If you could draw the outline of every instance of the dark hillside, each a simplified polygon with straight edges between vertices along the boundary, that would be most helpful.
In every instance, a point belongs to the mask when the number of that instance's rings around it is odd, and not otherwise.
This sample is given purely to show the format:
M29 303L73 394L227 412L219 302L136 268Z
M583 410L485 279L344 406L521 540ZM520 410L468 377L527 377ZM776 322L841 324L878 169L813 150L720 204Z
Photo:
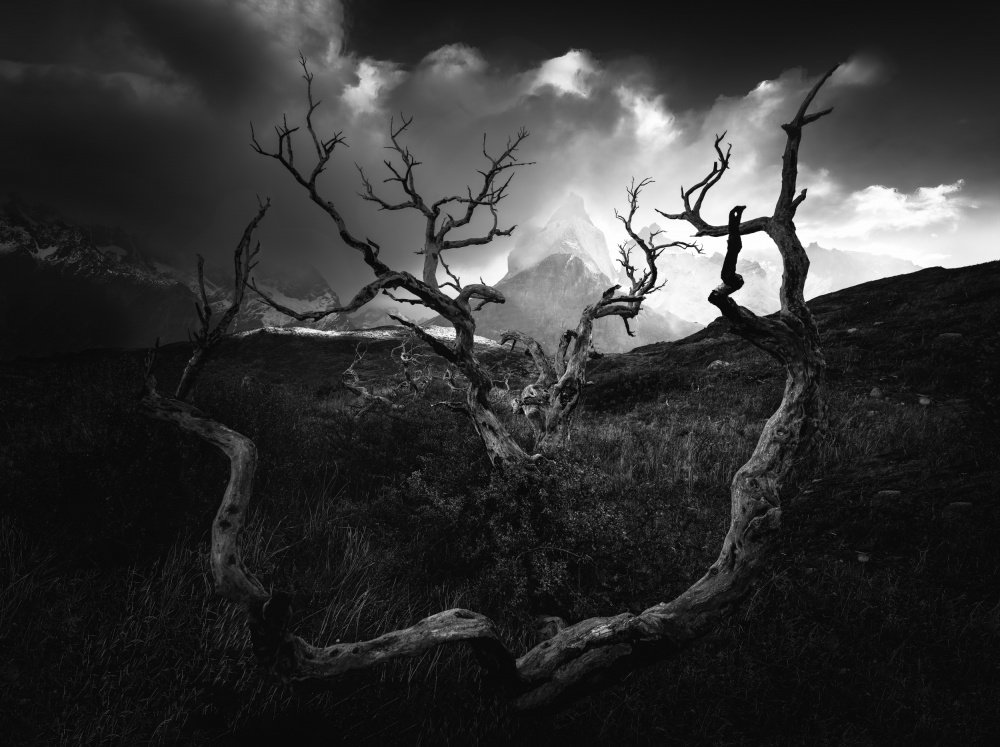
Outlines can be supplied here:
M937 406L957 397L969 397L986 413L996 414L998 355L1000 347L1000 261L960 269L930 268L905 275L872 281L808 301L821 332L828 365L828 381L832 389L850 388L855 393L868 393L877 385L887 397L913 401L926 394ZM745 362L758 369L753 374L783 381L783 374L745 341L727 334L730 324L720 317L708 327L681 340L644 346L625 355L608 357L593 367L595 382L613 391L626 384L633 372L641 378L644 371L666 371L678 367L700 367L721 360L717 370L725 370L729 364ZM593 400L608 400L601 388Z
M683 656L634 673L621 684L553 716L517 717L481 686L472 654L459 647L351 677L323 692L264 681L255 670L243 622L206 582L207 531L227 478L226 460L205 444L136 412L144 352L103 351L0 362L0 651L0 726L13 744L811 744L993 744L1000 740L1000 401L1000 261L962 269L933 268L848 288L813 300L828 364L830 428L787 492L783 550L737 616ZM245 546L247 564L265 584L293 592L296 631L317 642L366 639L456 605L489 613L516 651L528 649L537 615L559 615L569 620L642 608L680 592L713 561L729 518L728 484L780 399L784 376L770 358L731 335L722 320L687 338L596 360L569 454L529 476L492 473L468 422L428 401L412 400L401 413L375 408L357 421L348 416L340 376L364 346L358 376L388 393L401 379L389 353L400 342L399 329L333 336L263 331L227 341L194 393L199 407L256 440L260 461ZM484 361L514 391L530 373L526 357L484 345ZM162 349L156 373L164 390L177 380L188 350L180 343ZM527 445L526 429L508 421Z

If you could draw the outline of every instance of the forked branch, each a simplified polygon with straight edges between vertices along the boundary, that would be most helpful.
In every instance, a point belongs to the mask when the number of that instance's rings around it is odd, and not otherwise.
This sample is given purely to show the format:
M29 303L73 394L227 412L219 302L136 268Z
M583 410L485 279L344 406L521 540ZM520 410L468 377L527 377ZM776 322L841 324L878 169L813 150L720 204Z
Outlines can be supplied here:
M197 377L211 352L228 333L230 326L242 307L248 278L257 264L255 259L260 249L259 241L252 246L254 233L270 206L270 200L260 204L258 212L245 228L234 254L234 285L232 301L214 328L210 325L213 312L207 296L204 274L204 257L197 255L198 280L201 302L195 304L200 326L192 337L194 351L183 373L175 393L177 400L186 400Z
M388 150L393 151L400 165L387 158L384 163L390 174L384 182L398 185L406 198L396 203L381 198L361 168L362 198L378 205L380 210L417 209L425 218L422 274L419 278L405 271L392 270L379 259L380 246L370 239L360 240L351 234L335 204L319 195L317 181L338 145L344 142L340 132L325 140L317 135L311 116L321 102L313 100L312 79L304 58L300 58L305 80L308 105L306 127L314 144L316 163L308 176L294 164L293 135L297 128L290 128L285 120L277 129L277 149L271 153L260 146L252 132L254 151L277 160L334 221L344 242L360 252L376 278L359 291L349 303L332 305L316 311L299 312L277 301L251 281L251 287L273 308L300 321L317 321L331 314L354 312L382 292L394 298L392 291L405 290L413 297L396 298L401 302L423 305L448 320L455 329L455 345L444 344L408 322L400 320L449 362L459 368L469 383L467 404L476 428L493 460L531 461L491 411L489 392L493 382L474 355L475 323L473 312L488 303L505 303L502 293L483 283L466 285L445 265L448 280L442 285L437 277L443 250L488 243L498 236L508 236L515 228L499 229L497 207L505 195L515 168L527 164L518 160L517 150L528 134L523 128L507 142L506 148L496 157L487 151L484 136L483 153L490 165L479 172L484 181L477 193L467 186L465 196L444 197L432 203L424 199L417 188L415 172L420 162L401 141L413 120L403 116L400 124L390 121ZM486 207L491 213L492 225L484 235L448 240L449 231L469 224L477 208ZM441 212L449 204L464 206L464 212L457 217Z
M341 131L324 140L317 132L311 117L322 101L314 101L312 87L314 76L308 69L306 59L300 54L299 63L303 70L303 77L306 82L308 108L306 116L306 126L315 150L316 162L308 175L297 167L294 162L293 136L300 128L289 128L287 118L283 116L281 125L274 128L277 137L276 150L268 152L258 141L251 121L251 147L257 153L277 160L290 175L308 192L310 199L325 211L333 220L343 241L362 254L366 263L379 275L389 269L378 258L379 246L369 240L362 240L352 235L338 209L333 202L322 197L318 192L317 179L324 171L338 145L348 147Z
M727 234L728 226L719 227L708 224L701 216L701 208L708 191L718 183L724 174L730 167L732 145L728 144L724 153L721 145L727 133L715 136L714 147L717 156L708 175L689 189L681 188L681 197L684 209L681 213L670 214L656 209L664 217L674 220L687 220L696 230L695 236L722 236ZM752 233L763 229L763 223L758 219L740 226L740 233ZM696 198L692 205L692 197Z
M658 274L656 263L665 249L672 248L692 249L701 254L701 248L695 243L678 240L657 243L657 238L663 234L662 230L651 231L648 240L642 238L633 225L633 220L638 208L640 191L654 180L646 178L636 184L634 178L626 191L629 209L626 215L622 215L615 209L615 216L623 225L632 242L620 243L618 261L632 285L627 293L616 297L612 288L608 290L595 309L595 318L612 315L621 316L629 336L635 336L629 327L628 320L638 315L643 300L650 294L662 288L665 283L657 284ZM641 275L631 260L632 250L638 246L642 250L645 262Z

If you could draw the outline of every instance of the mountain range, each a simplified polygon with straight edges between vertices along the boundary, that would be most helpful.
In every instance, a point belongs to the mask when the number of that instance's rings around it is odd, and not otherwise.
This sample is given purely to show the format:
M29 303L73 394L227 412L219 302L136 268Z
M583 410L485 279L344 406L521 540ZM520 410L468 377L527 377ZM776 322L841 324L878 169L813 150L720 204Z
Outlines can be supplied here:
M138 240L120 228L71 224L43 206L27 204L13 196L0 209L0 358L43 355L99 347L134 348L184 340L198 324L195 305L200 296L194 255L186 268L146 256ZM318 309L340 303L336 294L314 267L293 263L276 271L265 268L254 273L259 286L282 303L301 311ZM271 326L295 326L250 292L232 328L236 332ZM206 264L205 275L206 296L213 310L220 313L232 300L232 267L221 264ZM327 322L326 329L351 327L351 320L339 314Z
M719 316L718 310L707 301L708 292L718 284L724 253L717 251L709 252L706 247L703 254L686 251L667 250L658 261L660 276L668 281L663 290L649 297L647 304L652 310L675 314L703 325L710 323ZM825 248L814 242L806 247L810 266L805 288L806 300L872 280L915 272L922 268L909 261L889 256ZM781 258L776 248L766 251L747 248L742 251L736 270L744 277L745 285L740 291L740 304L759 314L768 314L778 310L782 271ZM654 223L638 232L644 239L662 227ZM724 246L724 239L716 239L719 245Z
M72 224L43 206L30 205L12 195L0 208L0 358L43 355L98 347L145 348L158 339L165 343L184 340L198 323L194 307L199 297L195 258L185 265L149 256L138 239L118 227ZM594 225L580 197L571 193L543 226L526 226L508 257L508 273L495 285L507 298L504 305L488 305L477 314L477 334L497 340L505 329L515 329L536 338L552 353L563 331L575 327L584 308L615 284L628 288L628 280L612 255L603 232ZM717 284L723 255L670 250L657 261L664 288L650 296L628 333L618 317L602 318L595 323L594 346L601 352L623 352L638 346L685 337L716 318L719 312L707 302L707 292ZM811 262L806 298L882 277L914 272L918 265L891 257L826 249L814 243L807 248ZM299 323L279 313L250 293L232 329L237 333L265 327L299 326L333 332L396 325L389 312L409 319L410 310L373 303L351 315L332 315L314 323ZM292 262L269 268L266 263L254 273L259 286L279 301L301 311L325 308L340 301L323 276L309 264ZM737 268L746 281L740 303L764 315L777 309L781 275L778 254L745 250ZM207 296L213 309L220 312L232 299L232 268L225 263L208 263L205 269ZM646 237L660 228L655 223L641 230ZM448 326L436 316L423 324Z

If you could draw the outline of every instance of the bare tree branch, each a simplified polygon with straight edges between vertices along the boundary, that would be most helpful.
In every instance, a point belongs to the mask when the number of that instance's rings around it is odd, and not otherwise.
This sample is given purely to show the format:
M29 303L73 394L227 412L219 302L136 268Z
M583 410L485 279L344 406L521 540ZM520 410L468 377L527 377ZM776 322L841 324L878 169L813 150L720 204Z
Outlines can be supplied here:
M350 313L361 308L381 292L401 302L419 303L424 304L423 300L414 302L407 299L398 299L387 293L387 289L394 288L405 288L409 290L409 285L417 283L416 279L408 273L402 272L387 271L372 282L365 286L345 305L334 305L318 310L299 312L278 302L272 297L256 285L256 281L251 278L249 285L264 301L277 310L300 321L317 321L335 313Z
M197 255L197 267L201 304L195 304L201 327L193 334L194 351L182 375L175 394L176 399L186 400L197 377L211 352L228 333L229 328L242 306L245 286L250 273L256 265L255 259L260 249L259 242L251 248L253 235L270 206L270 201L260 203L258 212L245 228L234 254L234 289L232 302L213 329L211 325L212 310L207 297L204 274L204 257Z
M557 377L556 371L552 362L545 353L540 343L533 338L519 331L513 330L509 330L501 332L501 346L510 342L512 353L519 342L525 346L526 352L532 359L538 372L538 377L535 382L536 386L547 387L554 383Z
M806 189L796 198L795 193L797 176L798 152L801 140L802 128L833 111L829 108L813 114L807 114L808 109L820 89L836 69L836 66L826 72L811 89L803 101L792 122L781 126L786 133L786 145L783 157L781 188L775 209L775 216L785 220L791 220L797 208L806 197Z
M733 331L740 335L784 364L786 357L783 347L776 343L785 334L785 326L781 322L759 317L750 310L738 305L730 296L744 286L744 278L736 272L738 256L743 244L739 231L740 217L746 206L736 206L730 211L727 250L721 272L722 283L709 296L709 302L716 306L733 326Z
M387 396L373 394L367 387L362 385L355 366L363 360L367 352L367 344L363 348L360 343L355 350L355 357L351 364L342 374L342 382L345 388L360 398L362 404L354 409L354 416L356 420L373 407L380 404L386 406L395 411L403 410L402 406L391 401Z
M413 120L401 114L402 124L396 129L394 119L390 120L390 145L385 147L396 152L403 164L404 170L401 174L388 159L382 162L393 176L383 179L383 183L397 182L410 200L399 203L389 203L377 196L371 183L366 177L362 168L357 166L365 192L358 194L364 199L378 204L381 210L397 210L413 208L418 210L430 219L436 219L436 214L424 202L415 187L414 168L421 164L410 152L399 144L398 137L409 127Z
M284 117L282 125L275 128L277 136L277 147L275 151L267 151L258 142L251 122L251 146L257 153L277 160L309 194L311 200L323 209L334 221L340 236L348 245L362 253L365 262L378 274L389 269L378 259L379 247L372 242L359 240L350 233L343 218L333 202L320 197L317 187L317 179L324 170L337 146L346 143L340 131L326 140L317 135L311 116L321 102L313 100L312 87L313 75L309 72L305 58L300 55L300 64L304 72L303 77L306 81L308 108L306 118L307 128L315 148L317 161L312 171L307 176L294 165L293 145L292 136L299 128L289 128Z
M646 298L664 285L658 282L657 261L666 248L701 249L695 244L684 241L658 241L664 231L654 229L646 240L634 228L633 221L638 209L640 192L653 180L644 179L638 183L633 179L626 191L629 208L625 216L615 211L616 218L621 221L632 242L620 245L620 262L630 282L630 289L620 293L620 285L611 286L594 302L584 309L575 330L568 330L562 335L553 366L546 368L547 360L536 342L525 336L512 332L504 332L503 341L524 341L533 356L540 374L538 380L524 388L519 399L521 410L528 419L536 435L536 447L543 453L549 453L568 445L573 420L586 382L587 363L598 355L593 350L593 325L596 319L609 316L620 316L629 337L634 335L628 322L638 315ZM631 249L640 248L646 261L642 272L631 262Z
M465 196L445 197L429 205L420 194L415 183L415 171L420 162L400 140L413 121L403 116L399 126L391 119L387 149L393 151L401 166L388 159L384 162L390 176L383 181L397 184L407 198L397 204L380 198L361 168L362 198L375 203L383 210L418 209L425 217L422 276L418 278L405 271L393 271L379 259L380 246L370 239L361 240L352 235L336 205L320 196L316 183L337 145L344 142L340 132L325 141L316 134L311 115L321 103L313 100L312 79L304 58L300 58L305 78L308 107L305 126L314 143L317 162L308 176L294 164L293 135L298 128L290 128L284 119L277 129L277 149L272 153L261 147L251 129L253 150L278 161L334 221L344 242L361 253L376 277L346 305L334 305L317 311L299 312L284 306L251 282L251 286L263 300L277 310L300 321L316 321L331 314L355 311L381 292L404 303L421 304L449 320L457 332L454 347L433 339L422 330L414 332L461 370L469 383L468 404L474 424L493 460L531 461L490 410L489 392L493 382L474 355L475 323L471 301L479 301L475 311L487 303L504 303L503 294L483 283L463 287L457 276L444 266L450 280L441 286L437 276L443 250L488 243L498 236L508 236L515 228L499 229L497 209L510 183L510 175L500 184L502 174L525 164L517 160L516 152L528 133L523 128L508 141L506 149L497 157L491 156L483 144L483 153L491 165L481 173L484 184L477 194L467 187ZM494 223L486 235L447 241L449 231L468 224L481 205L490 210ZM448 204L465 205L465 212L457 219L441 211ZM389 291L404 289L417 299L396 298ZM451 297L443 291L450 287L458 295Z
M434 352L452 364L457 364L461 361L453 348L427 332L418 325L404 318L390 313L390 317L409 329L414 334L434 350Z
M714 148L718 157L708 175L688 190L681 188L681 194L684 210L680 213L670 214L657 209L656 211L666 218L674 220L687 220L696 230L695 236L723 236L728 234L728 226L716 226L708 224L702 217L700 211L705 197L709 190L718 183L728 169L731 155L731 144L724 154L720 144L726 135L726 131L715 137ZM740 234L746 234L764 230L767 219L759 218L740 224ZM697 193L695 204L691 205L691 197Z
M451 202L466 204L466 212L457 220L447 215L435 237L442 242L446 234L455 228L465 226L470 222L477 207L485 205L489 207L493 215L493 226L489 235L477 243L487 243L495 235L510 235L514 227L501 231L497 231L497 214L495 208L505 195L513 174L508 177L502 185L497 186L496 181L502 172L523 166L534 165L534 162L519 162L515 154L523 140L530 134L522 127L513 138L509 138L505 150L496 158L490 155L486 146L486 137L484 133L482 152L491 165L487 171L479 171L483 178L483 184L478 194L473 196L471 188L467 188L467 197L448 197L438 200L433 207L439 210L442 206ZM450 242L444 242L444 248L455 248L469 244Z

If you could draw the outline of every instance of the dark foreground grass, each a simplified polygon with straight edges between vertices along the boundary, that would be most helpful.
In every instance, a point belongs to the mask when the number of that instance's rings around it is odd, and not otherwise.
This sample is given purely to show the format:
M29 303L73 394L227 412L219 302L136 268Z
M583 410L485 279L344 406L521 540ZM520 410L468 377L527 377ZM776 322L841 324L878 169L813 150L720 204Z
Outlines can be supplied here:
M941 306L930 331L900 305L868 309L882 294L817 301L830 368L831 428L787 488L783 548L738 615L678 659L635 672L621 684L555 715L518 716L482 685L472 655L458 646L346 678L325 689L286 686L266 680L254 667L241 614L212 594L207 569L208 528L228 476L228 464L212 447L136 411L142 356L128 353L94 353L3 365L1 394L3 495L0 535L0 729L15 744L851 744L993 744L1000 740L1000 599L996 401L997 287L980 297L980 279L931 278ZM711 329L684 342L600 360L567 458L534 474L492 472L467 422L422 402L352 420L334 382L353 357L352 344L262 337L231 342L195 393L200 407L256 440L261 459L245 543L247 564L263 581L294 594L296 631L317 643L373 637L443 609L462 605L491 615L518 654L534 643L533 617L553 613L569 619L640 609L681 592L714 558L728 522L728 483L781 397L782 375L764 356ZM165 386L176 380L185 351L165 350L159 371ZM490 365L524 376L524 359L490 352ZM385 370L388 342L370 348L366 376Z

